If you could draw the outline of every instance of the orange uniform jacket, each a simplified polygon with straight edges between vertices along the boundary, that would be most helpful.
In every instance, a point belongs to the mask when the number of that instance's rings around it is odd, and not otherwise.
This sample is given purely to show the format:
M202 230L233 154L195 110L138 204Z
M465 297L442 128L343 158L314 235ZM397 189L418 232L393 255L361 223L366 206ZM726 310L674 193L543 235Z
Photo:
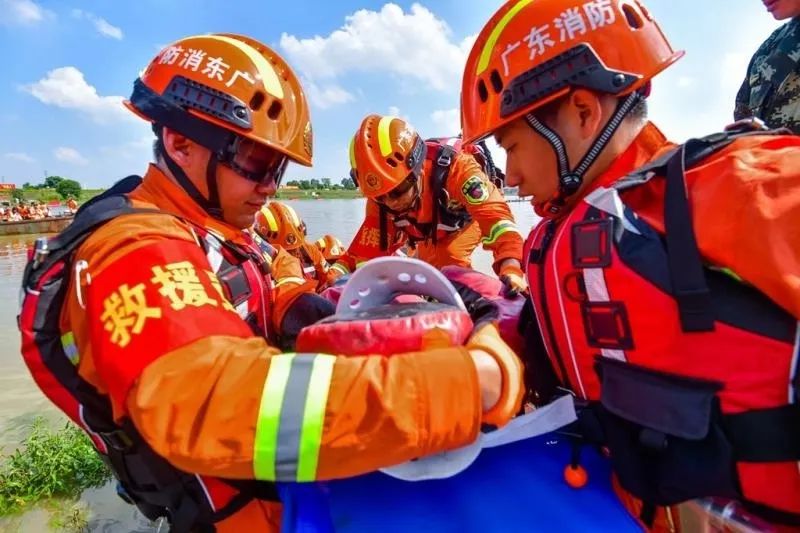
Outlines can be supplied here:
M418 243L418 258L440 268L448 265L471 266L471 254L482 241L484 248L492 251L494 258L494 270L498 270L500 261L510 258L521 260L523 241L512 214L502 194L486 176L473 156L465 153L458 153L453 159L446 181L446 190L451 206L457 209L464 208L471 215L473 222L461 230L440 238L435 246L429 240ZM380 250L380 224L379 205L371 200L367 200L365 219L346 252L337 262L334 267L342 273L352 272L360 262L383 255L391 255L405 243L408 236L420 237L410 228L396 228L389 214L387 227L389 250ZM408 217L420 224L431 223L436 201L432 192L433 162L427 158L424 167L419 206L416 211L409 213Z
M261 337L256 337L235 311L218 304L189 305L177 310L152 282L154 270L179 262L183 271L209 272L209 263L186 222L159 214L134 214L121 217L98 229L78 250L75 264L87 261L79 287L71 286L62 315L62 331L72 331L80 357L79 374L102 393L109 395L117 420L128 417L151 447L181 470L222 478L291 481L347 477L466 444L477 437L482 416L477 372L465 347L436 349L395 358L281 354ZM135 207L155 207L179 215L232 241L241 241L243 233L209 217L176 185L152 165L141 186L130 195ZM256 500L220 524L217 531L271 531L279 529L280 506ZM277 316L283 303L308 288L289 283L277 286ZM272 264L277 273L297 268L298 262L284 253ZM125 343L113 339L116 323L129 333ZM301 434L284 435L284 424L303 429Z
M329 264L326 260L322 252L314 243L306 242L301 247L299 251L304 256L303 269L306 278L317 282L317 289L321 289L327 286L328 282L331 281L332 277Z

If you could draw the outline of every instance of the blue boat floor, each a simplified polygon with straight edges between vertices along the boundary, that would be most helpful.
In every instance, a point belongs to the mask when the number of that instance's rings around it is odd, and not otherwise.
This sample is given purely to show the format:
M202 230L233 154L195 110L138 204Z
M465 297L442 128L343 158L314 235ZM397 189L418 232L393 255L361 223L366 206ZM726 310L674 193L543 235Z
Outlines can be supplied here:
M509 533L539 531L577 532L610 531L617 533L640 532L641 528L622 506L611 489L610 464L594 450L586 447L582 450L581 463L590 475L587 485L580 489L570 488L563 479L563 471L570 458L571 446L551 434L485 450L467 470L449 479L420 482L406 482L377 473L315 485L295 485L290 491L293 495L285 516L294 523L283 531L314 531L404 533L473 533L498 532Z

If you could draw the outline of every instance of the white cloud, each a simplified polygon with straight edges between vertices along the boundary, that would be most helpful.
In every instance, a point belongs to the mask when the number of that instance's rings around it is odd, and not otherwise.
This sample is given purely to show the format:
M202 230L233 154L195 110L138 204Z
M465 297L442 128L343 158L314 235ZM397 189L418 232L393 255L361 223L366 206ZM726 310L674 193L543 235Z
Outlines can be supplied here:
M428 88L446 92L460 86L460 80L467 54L475 37L471 36L458 43L452 41L452 32L448 25L423 6L415 2L407 13L396 4L388 3L378 11L362 9L346 17L345 24L339 29L324 37L301 38L283 33L279 44L289 57L289 62L311 80L333 80L347 73L356 71L386 73Z
M333 84L321 86L310 80L303 80L303 86L308 97L312 104L322 109L326 109L334 106L352 101L355 99L353 95L338 85Z
M101 152L116 159L121 158L145 161L152 156L152 149L155 138L152 133L146 133L136 139L119 145L111 146L104 146L100 148Z
M11 152L3 154L3 157L9 159L18 161L26 163L34 163L35 159L31 156L26 153L22 152Z
M26 25L34 25L46 19L55 16L52 12L42 7L31 0L0 0L0 23Z
M104 19L90 12L88 12L78 9L73 9L72 12L73 17L90 21L101 35L118 40L123 40L123 33L121 29L111 24Z
M401 111L399 107L395 106L389 106L387 111L387 115L397 117L407 122L411 122L409 116Z
M75 149L68 147L58 147L53 151L53 155L60 161L77 165L83 166L88 164L88 160L84 157Z
M458 134L461 130L460 121L460 113L458 108L452 108L454 109L438 110L434 111L431 116L431 120L438 129L436 136L450 136Z
M72 65L52 70L41 80L21 88L35 97L43 103L66 109L77 110L86 114L98 123L105 123L125 119L132 119L133 115L126 110L122 104L123 96L99 96L95 87L87 83L82 72Z

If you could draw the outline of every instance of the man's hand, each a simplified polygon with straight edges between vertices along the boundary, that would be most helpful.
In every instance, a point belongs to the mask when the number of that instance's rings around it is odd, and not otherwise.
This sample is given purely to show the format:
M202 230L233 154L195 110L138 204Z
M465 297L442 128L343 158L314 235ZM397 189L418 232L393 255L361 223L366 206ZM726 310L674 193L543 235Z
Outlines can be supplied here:
M505 297L512 298L520 294L528 294L528 286L520 264L516 259L506 259L502 264L499 271L499 277L505 287Z
M489 323L478 327L466 344L477 370L481 391L481 399L484 412L482 422L499 427L504 425L519 412L524 394L523 365L510 347L503 341L495 324Z

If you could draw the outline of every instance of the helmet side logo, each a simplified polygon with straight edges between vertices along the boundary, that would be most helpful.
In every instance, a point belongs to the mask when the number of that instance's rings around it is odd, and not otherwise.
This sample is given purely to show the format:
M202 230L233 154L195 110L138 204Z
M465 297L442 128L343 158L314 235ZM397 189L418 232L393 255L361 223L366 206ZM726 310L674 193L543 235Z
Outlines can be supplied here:
M375 175L371 173L368 173L365 179L365 183L368 189L374 191L380 189L381 182L379 178Z

